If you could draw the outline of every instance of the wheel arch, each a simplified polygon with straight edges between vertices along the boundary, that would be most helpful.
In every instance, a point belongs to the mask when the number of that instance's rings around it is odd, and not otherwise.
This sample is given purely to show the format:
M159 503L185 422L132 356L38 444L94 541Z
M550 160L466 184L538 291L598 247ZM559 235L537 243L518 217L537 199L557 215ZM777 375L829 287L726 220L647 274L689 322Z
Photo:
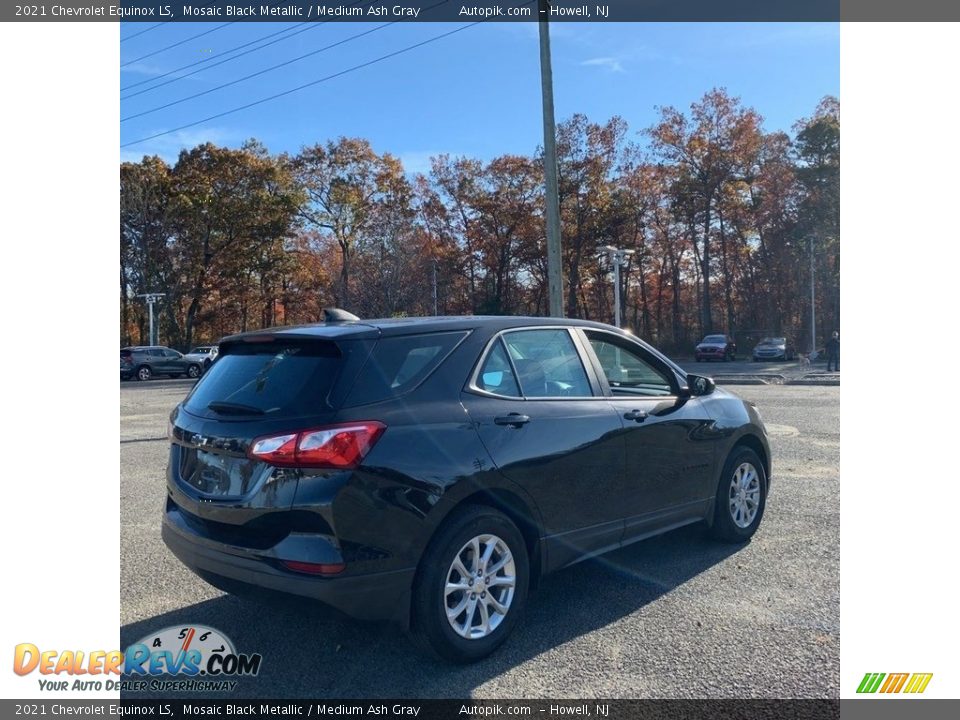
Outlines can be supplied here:
M723 457L723 461L720 466L722 470L730 456L740 448L747 448L755 452L763 464L767 495L769 495L771 468L771 461L770 454L766 445L757 435L747 432L736 439L727 452ZM716 497L712 497L710 501L705 521L708 527L712 527L714 523Z
M740 437L734 444L727 455L727 457L740 447L746 447L754 451L758 456L763 464L767 488L769 490L771 471L772 469L770 455L768 450L764 443L755 435L749 433Z
M462 497L448 507L441 520L437 522L423 547L413 580L414 587L422 575L426 550L458 510L468 506L477 506L493 508L503 513L517 526L524 540L530 564L530 590L535 590L539 582L543 564L542 526L534 508L516 492L510 489L501 487L494 487L475 491ZM407 611L407 627L412 626L412 605Z

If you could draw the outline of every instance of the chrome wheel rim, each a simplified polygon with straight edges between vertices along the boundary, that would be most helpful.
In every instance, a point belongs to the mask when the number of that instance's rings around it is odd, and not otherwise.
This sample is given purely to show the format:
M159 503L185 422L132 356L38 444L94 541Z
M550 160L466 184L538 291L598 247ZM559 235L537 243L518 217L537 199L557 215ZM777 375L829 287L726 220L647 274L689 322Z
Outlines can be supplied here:
M733 474L729 489L729 511L734 524L741 528L747 528L753 523L759 510L761 488L759 473L751 463L745 462L740 465Z
M198 366L190 366L188 370L188 376L192 378L196 378L200 373Z
M138 373L138 377L142 380L146 380L150 378L151 374L150 370L146 368L142 368Z
M505 619L514 598L516 585L516 568L513 556L508 546L501 538L491 534L481 534L468 541L455 556L448 570L443 594L444 610L449 624L458 635L467 639L479 639L489 636Z

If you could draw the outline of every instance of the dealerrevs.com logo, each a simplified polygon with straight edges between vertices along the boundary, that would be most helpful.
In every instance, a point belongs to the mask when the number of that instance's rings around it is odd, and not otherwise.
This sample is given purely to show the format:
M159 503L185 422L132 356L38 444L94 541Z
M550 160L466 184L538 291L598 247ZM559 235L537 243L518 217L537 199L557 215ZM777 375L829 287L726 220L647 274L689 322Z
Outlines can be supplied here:
M933 676L933 673L866 673L856 691L858 693L871 694L875 693L888 694L902 693L907 694L918 694L923 693Z
M262 655L238 653L230 639L223 633L211 627L196 625L169 627L146 636L128 647L125 652L96 650L91 652L42 650L29 642L15 646L14 672L22 677L37 672L43 677L38 678L40 689L46 691L118 690L125 691L230 691L236 688L238 677L258 675L262 659Z

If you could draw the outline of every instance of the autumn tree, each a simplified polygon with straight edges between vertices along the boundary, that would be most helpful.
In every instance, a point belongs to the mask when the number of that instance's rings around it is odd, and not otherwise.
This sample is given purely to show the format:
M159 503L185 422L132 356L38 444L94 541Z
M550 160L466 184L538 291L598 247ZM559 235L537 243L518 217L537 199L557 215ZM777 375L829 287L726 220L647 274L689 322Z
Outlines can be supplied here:
M388 155L378 156L367 140L342 137L338 140L303 148L292 162L298 183L306 195L306 202L300 207L300 214L307 226L333 238L340 250L340 274L336 297L337 305L348 308L352 305L351 290L352 263L358 246L372 229L375 221L382 222L391 207L409 206L409 187L398 161Z
M648 131L654 151L666 161L675 164L680 173L676 190L684 196L684 209L699 227L692 233L695 253L698 257L701 293L700 330L705 333L714 330L711 285L715 224L717 220L717 203L724 186L742 176L758 150L761 141L760 116L752 109L743 107L738 98L730 97L724 89L714 89L690 107L690 117L672 107L662 108L660 122Z
M211 290L225 291L250 269L249 263L255 263L257 272L264 273L264 264L279 260L282 256L284 238L290 234L300 197L282 163L253 145L233 150L205 144L181 154L172 174L172 190L176 221L175 262L180 270L178 281L169 287L173 296L167 307L176 308L182 303L186 305L181 335L176 338L185 345L192 344L197 319Z
M804 195L801 205L801 219L800 230L812 242L820 281L820 298L828 315L831 328L839 328L839 287L840 265L839 241L840 229L840 148L839 101L829 96L822 99L812 117L799 121L794 128L796 132L795 150L797 163L797 177L803 188Z

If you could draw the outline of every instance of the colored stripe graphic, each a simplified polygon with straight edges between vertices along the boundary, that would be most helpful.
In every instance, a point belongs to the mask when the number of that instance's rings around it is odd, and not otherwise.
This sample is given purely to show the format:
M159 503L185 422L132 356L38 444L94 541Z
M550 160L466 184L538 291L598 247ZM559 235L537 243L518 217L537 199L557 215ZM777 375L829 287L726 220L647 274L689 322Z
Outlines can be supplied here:
M911 677L904 691L906 693L923 693L932 678L933 673L914 673Z
M875 693L879 687L881 682L885 678L885 673L866 673L856 692L859 693Z
M881 693L899 693L910 675L909 673L893 673L888 675L887 679L884 683L880 690Z
M888 675L881 673L866 673L855 692L863 694L870 694L878 692L888 694L904 693L915 694L923 693L932 678L933 673L892 673Z

